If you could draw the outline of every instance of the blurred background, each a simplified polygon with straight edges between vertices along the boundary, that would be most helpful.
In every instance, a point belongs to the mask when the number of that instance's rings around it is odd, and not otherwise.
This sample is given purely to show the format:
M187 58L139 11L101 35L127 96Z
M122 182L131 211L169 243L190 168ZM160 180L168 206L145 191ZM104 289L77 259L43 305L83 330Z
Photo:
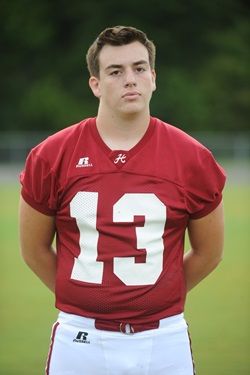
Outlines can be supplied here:
M0 68L1 72L0 129L0 158L2 162L22 162L31 146L47 135L87 117L96 115L97 101L93 96L88 86L88 74L85 62L85 55L90 44L105 27L121 24L134 26L145 31L157 46L157 81L158 89L153 98L151 107L152 114L193 134L222 156L246 158L250 156L250 129L249 125L250 111L250 71L249 67L250 57L250 9L249 2L241 0L219 0L215 1L201 0L155 0L146 4L141 0L128 0L124 3L118 3L114 0L96 1L85 1L14 0L1 2L1 51Z
M197 363L198 375L246 375L250 373L249 354L249 326L247 314L250 306L249 290L250 208L250 104L250 6L247 0L157 0L146 2L141 0L121 2L110 0L61 1L37 0L0 0L0 43L1 53L0 64L1 80L0 103L0 241L2 255L0 267L0 326L2 334L0 345L0 375L42 374L48 345L50 326L56 316L52 297L49 293L21 262L18 250L17 214L19 188L18 175L31 148L47 136L86 117L95 116L98 104L89 89L85 57L88 47L104 28L116 25L130 25L143 30L155 42L157 49L156 69L157 73L157 90L154 94L151 105L151 114L180 128L197 138L211 150L226 170L229 179L225 191L226 231L225 259L220 269L190 294L187 303L187 311L194 343L194 352Z

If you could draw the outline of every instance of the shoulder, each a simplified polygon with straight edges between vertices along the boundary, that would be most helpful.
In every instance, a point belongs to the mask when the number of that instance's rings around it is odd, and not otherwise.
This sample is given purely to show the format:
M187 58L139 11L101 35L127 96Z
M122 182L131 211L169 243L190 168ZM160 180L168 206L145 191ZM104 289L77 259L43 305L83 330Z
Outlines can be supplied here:
M164 160L167 166L166 170L170 171L172 175L179 184L186 187L191 185L198 180L198 176L210 176L214 174L219 176L224 175L224 172L215 159L211 151L197 140L182 130L174 126L157 119L156 120L156 134L158 146L158 149L161 155L161 159Z
M208 159L213 158L211 151L204 145L181 129L160 120L156 118L156 135L158 147L165 156L166 159L171 160L172 164L174 165L180 170L179 166L182 166L182 171L186 169L195 171L196 167L198 167L202 164Z
M197 140L187 133L181 129L175 126L158 119L156 119L156 131L158 135L162 137L163 141L167 142L169 146L174 147L181 147L193 149L208 151L206 147Z
M68 151L69 153L76 144L82 133L86 130L91 119L85 119L77 123L67 127L55 133L47 138L31 150L33 154L34 152L38 156L47 159L53 156L57 155L57 158L61 154L63 154Z

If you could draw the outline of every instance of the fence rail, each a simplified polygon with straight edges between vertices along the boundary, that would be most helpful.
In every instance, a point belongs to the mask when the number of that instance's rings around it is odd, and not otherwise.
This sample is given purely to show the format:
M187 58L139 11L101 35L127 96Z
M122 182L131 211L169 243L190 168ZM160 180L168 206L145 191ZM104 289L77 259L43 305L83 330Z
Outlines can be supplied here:
M230 133L220 132L214 133L206 131L207 132L195 132L189 133L212 151L216 158L241 159L250 159L250 132L238 133ZM9 164L23 164L30 149L46 138L50 134L41 132L0 132L0 163Z

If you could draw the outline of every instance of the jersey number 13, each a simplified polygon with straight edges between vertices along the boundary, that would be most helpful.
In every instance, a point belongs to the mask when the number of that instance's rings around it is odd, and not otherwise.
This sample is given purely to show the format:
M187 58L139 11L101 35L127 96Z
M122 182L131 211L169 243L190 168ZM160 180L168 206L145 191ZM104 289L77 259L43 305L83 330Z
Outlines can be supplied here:
M163 237L164 229L166 221L166 207L155 194L149 193L126 193L113 206L113 223L134 222L134 216L139 215L145 217L145 223L143 227L136 227L135 231L136 235L137 250L146 249L146 263L135 263L135 257L114 257L113 273L126 285L147 285L154 284L162 272L163 264L163 254L164 250ZM79 256L75 259L73 268L71 278L79 281L100 284L102 283L104 263L103 261L98 261L98 245L99 233L96 227L98 200L98 192L78 192L71 201L70 206L70 211L71 217L75 218L79 230L80 236L79 240L80 252Z

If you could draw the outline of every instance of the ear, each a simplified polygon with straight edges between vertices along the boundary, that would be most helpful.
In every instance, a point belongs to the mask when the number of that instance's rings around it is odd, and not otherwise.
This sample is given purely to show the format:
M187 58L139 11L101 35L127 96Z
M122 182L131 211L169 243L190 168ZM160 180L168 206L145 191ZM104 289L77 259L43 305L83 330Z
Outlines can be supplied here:
M89 85L94 95L98 98L102 97L101 96L100 90L99 79L97 77L93 76L92 75L89 79Z
M156 89L156 72L157 71L153 70L150 72L152 73L152 77L153 91L157 90Z

